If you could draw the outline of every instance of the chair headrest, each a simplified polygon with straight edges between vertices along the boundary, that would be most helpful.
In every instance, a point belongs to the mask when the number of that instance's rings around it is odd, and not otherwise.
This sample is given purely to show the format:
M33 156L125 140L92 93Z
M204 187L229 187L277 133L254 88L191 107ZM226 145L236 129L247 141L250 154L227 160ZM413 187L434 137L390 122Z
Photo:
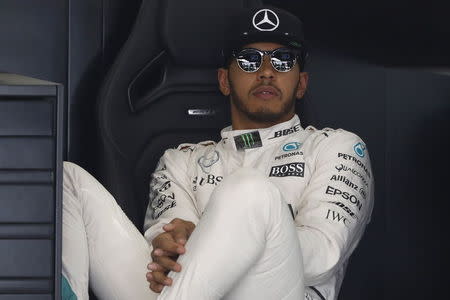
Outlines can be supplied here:
M209 0L199 0L195 1L162 1L166 6L164 10L162 34L162 38L170 56L174 63L178 65L190 66L198 68L207 67L218 67L222 65L221 50L223 45L225 29L229 26L229 22L233 22L231 16L235 15L242 7L242 0L213 1ZM260 1L252 1L256 4Z

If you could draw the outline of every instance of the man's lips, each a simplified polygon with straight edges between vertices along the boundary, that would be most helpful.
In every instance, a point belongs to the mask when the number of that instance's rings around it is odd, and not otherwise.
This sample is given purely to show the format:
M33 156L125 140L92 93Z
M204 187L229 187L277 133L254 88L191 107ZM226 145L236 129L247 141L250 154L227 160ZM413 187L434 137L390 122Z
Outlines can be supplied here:
M272 86L261 86L257 88L251 93L254 95L254 96L266 99L277 96L280 94L278 90Z

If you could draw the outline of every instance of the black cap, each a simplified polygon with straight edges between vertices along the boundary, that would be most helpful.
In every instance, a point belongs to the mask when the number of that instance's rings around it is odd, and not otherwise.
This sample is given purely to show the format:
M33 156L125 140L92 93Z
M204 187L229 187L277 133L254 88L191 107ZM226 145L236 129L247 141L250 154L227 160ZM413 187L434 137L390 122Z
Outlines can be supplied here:
M281 44L291 48L297 49L302 52L302 59L306 54L306 48L302 21L294 15L282 9L273 7L258 7L256 8L249 8L245 9L231 19L232 24L226 34L226 39L223 51L225 60L228 60L232 52L241 49L244 45L256 42L273 42Z

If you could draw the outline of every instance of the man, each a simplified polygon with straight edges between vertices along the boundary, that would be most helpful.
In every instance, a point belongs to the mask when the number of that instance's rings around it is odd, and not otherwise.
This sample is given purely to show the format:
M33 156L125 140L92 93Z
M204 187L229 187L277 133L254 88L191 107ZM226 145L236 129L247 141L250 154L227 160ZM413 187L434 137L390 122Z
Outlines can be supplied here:
M348 259L357 245L370 218L373 204L373 178L366 146L358 136L343 130L302 128L299 119L295 114L295 100L303 97L307 87L308 75L303 69L304 55L302 24L296 17L282 10L273 8L259 8L245 11L235 19L236 27L230 31L229 49L225 49L226 65L217 71L220 91L230 98L232 125L221 131L222 140L217 143L209 141L197 144L185 144L165 152L150 182L150 200L145 222L145 239L125 216L109 193L91 176L76 165L64 163L63 256L63 281L78 299L86 299L88 281L100 299L256 299L336 299ZM145 284L144 269L147 264L150 271L146 274L151 289Z
M298 299L303 290L296 285L304 279L308 299L336 299L343 277L347 260L359 241L371 214L373 202L373 180L366 146L358 136L343 130L318 130L312 127L303 129L295 112L295 100L303 97L308 83L308 75L301 67L304 62L302 23L296 17L280 9L259 8L247 10L234 20L237 25L231 30L230 49L225 52L227 64L217 72L221 92L230 98L232 126L222 130L222 141L180 145L176 150L167 150L152 177L150 199L145 225L145 238L153 244L151 271L147 275L152 291L162 292L162 299L216 299L226 297L232 299ZM294 222L288 213L293 212Z

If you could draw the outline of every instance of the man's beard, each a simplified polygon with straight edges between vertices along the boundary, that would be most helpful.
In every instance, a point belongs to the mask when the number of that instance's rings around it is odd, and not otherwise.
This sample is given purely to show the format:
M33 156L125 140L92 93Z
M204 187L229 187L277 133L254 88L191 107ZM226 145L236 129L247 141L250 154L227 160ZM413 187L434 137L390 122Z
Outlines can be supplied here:
M291 96L291 100L283 104L281 110L277 111L272 111L266 107L262 106L256 111L250 111L245 102L236 94L235 90L230 81L230 87L231 91L230 98L231 102L233 103L237 110L244 114L248 119L254 122L263 123L269 122L272 123L277 123L281 120L293 110L295 106L296 97L295 96L295 89Z

